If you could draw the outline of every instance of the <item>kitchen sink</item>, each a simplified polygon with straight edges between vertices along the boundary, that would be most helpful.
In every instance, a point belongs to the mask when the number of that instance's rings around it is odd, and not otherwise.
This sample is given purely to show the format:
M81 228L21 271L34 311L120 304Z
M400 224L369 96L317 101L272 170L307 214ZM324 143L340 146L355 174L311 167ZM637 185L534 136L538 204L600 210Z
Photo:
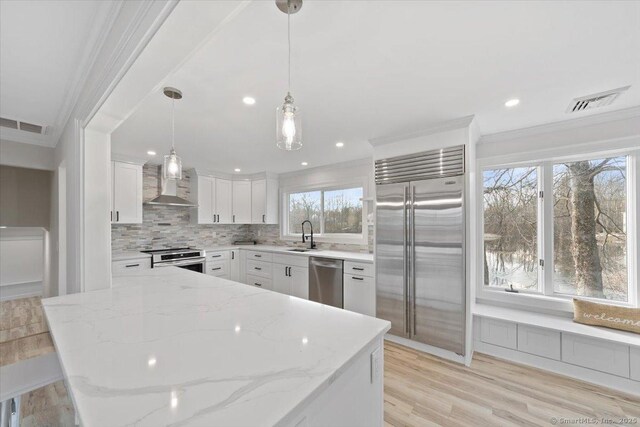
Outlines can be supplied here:
M312 249L305 249L296 248L292 249L288 249L288 251L297 252L307 252L311 250Z

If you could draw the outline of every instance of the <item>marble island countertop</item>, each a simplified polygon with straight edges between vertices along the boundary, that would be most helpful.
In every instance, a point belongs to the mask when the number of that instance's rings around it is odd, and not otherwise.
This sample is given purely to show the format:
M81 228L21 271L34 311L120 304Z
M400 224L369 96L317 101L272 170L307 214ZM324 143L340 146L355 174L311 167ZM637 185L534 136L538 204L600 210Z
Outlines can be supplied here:
M210 276L172 267L160 269L148 269L113 278L112 289L62 296L43 300L44 310L68 385L82 425L90 426L225 425L274 425L306 405L333 382L365 348L384 334L390 327L389 322L305 300Z

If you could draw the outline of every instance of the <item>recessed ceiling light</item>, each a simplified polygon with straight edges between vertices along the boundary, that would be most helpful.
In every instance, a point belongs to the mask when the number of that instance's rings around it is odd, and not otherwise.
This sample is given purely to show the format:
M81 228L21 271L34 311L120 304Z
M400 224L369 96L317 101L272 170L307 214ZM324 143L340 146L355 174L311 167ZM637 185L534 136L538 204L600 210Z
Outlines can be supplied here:
M520 101L519 99L515 98L513 99L511 99L505 102L505 106L508 107L514 107L518 105Z
M254 105L256 102L255 98L249 96L245 96L242 101L243 101L244 104L249 105Z
M235 168L234 170L235 172L239 172L242 170L239 168Z
M147 154L151 156L155 156L156 154L156 152L151 150L146 152L148 153Z
M309 164L306 162L302 162L301 164L302 166L306 166Z
M338 142L334 145L336 145L336 147L341 148L345 145L344 144L343 142Z

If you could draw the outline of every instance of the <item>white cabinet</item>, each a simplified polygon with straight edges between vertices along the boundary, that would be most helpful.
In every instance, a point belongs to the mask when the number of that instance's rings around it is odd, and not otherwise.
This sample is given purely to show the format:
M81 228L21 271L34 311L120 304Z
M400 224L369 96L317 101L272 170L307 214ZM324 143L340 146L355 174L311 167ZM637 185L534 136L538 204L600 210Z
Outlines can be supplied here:
M255 276L247 273L246 278L247 284L265 289L271 290L273 289L272 280L264 277Z
M143 185L142 166L119 162L112 162L112 206L111 219L112 223L142 223L143 219Z
M233 222L239 224L251 224L252 212L251 206L252 200L252 185L251 181L233 181Z
M239 250L229 250L230 257L229 264L229 279L233 281L240 281L240 261Z
M194 209L192 216L192 222L199 224L228 224L232 223L232 204L233 200L232 181L206 176L198 176L191 179L191 190L192 194L196 195L198 207Z
M630 369L629 346L627 345L583 336L567 333L562 333L562 361L572 364L624 377L630 377Z
M480 326L480 340L486 343L508 348L515 349L517 348L517 324L510 322L488 318L482 318Z
M278 224L278 182L274 179L262 179L252 181L251 186L251 222L255 224Z
M520 351L556 360L560 360L561 354L561 336L560 332L548 329L535 327L521 324L517 325L517 349Z
M213 276L229 279L230 277L230 251L207 251L206 256L206 274Z
M344 309L375 317L376 313L375 298L375 284L372 277L350 274L344 274L343 290L344 304Z
M216 223L225 224L231 224L233 221L233 215L232 206L233 202L232 189L232 181L223 179L215 178L215 199L214 214L216 214Z
M135 271L143 270L151 268L151 257L142 257L140 258L132 259L112 262L112 275L116 276L129 273Z
M630 378L637 381L640 381L640 347L636 347L630 346Z
M306 256L301 256L278 254L273 254L273 288L275 291L305 299L308 299L309 278L308 259Z
M291 281L289 277L289 266L284 265L280 264L273 264L273 290L285 294L290 294L291 290Z
M290 295L298 297L304 299L309 299L309 271L308 267L290 266L289 269L289 276L291 281L290 290Z

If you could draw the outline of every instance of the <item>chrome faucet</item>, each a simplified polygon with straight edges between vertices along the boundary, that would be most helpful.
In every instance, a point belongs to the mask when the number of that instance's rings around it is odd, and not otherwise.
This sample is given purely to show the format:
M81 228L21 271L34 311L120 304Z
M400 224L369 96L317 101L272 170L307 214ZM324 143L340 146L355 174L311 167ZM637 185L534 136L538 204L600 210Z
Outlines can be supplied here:
M308 220L304 220L301 225L302 231L302 242L305 243L306 241L306 237L304 231L304 227L305 223L308 223L310 227L310 242L309 249L315 249L316 247L313 237L313 227L312 223Z

